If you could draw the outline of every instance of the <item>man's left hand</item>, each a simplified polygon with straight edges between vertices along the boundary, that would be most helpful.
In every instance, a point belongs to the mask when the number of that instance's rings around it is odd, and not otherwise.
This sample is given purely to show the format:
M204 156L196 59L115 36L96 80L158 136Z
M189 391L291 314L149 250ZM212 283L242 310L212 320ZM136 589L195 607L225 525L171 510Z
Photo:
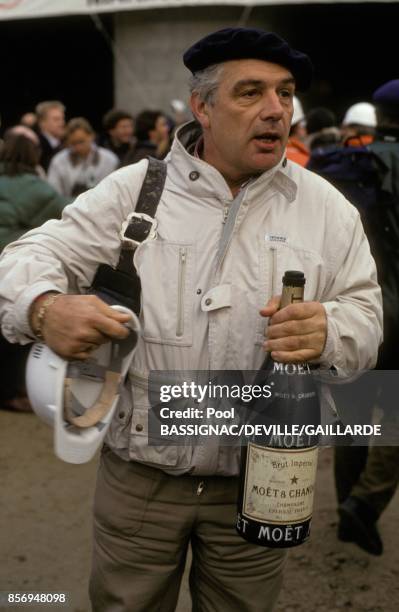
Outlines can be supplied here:
M327 316L323 305L318 302L305 302L289 305L278 311L281 296L274 296L260 312L263 317L270 317L267 329L267 340L264 345L265 349L270 352L273 359L283 363L299 363L319 359L324 349L327 336Z

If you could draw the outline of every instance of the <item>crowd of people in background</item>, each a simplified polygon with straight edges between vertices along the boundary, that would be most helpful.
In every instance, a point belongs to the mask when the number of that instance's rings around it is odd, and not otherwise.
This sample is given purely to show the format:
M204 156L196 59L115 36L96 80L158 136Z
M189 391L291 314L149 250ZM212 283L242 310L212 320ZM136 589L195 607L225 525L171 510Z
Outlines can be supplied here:
M39 226L49 219L61 217L63 208L81 193L93 187L109 174L118 168L139 161L149 155L162 160L169 151L175 128L189 119L185 104L179 100L172 100L171 105L172 112L168 115L159 110L145 109L135 117L130 113L120 109L112 109L103 116L103 131L97 136L90 122L85 117L74 117L65 122L66 108L62 102L54 100L39 102L34 112L26 112L21 116L19 124L5 129L0 145L0 252L9 244L31 229ZM24 367L29 347L9 344L0 334L0 366L3 374L0 389L0 408L18 411L31 411L24 387Z
M71 198L92 187L115 169L141 160L149 155L161 159L165 158L170 148L175 129L190 118L185 104L179 100L172 100L171 105L172 113L165 113L161 110L145 109L136 116L121 109L112 109L105 114L102 121L102 132L97 135L89 121L83 117L74 117L65 122L66 107L59 101L45 101L38 104L34 112L30 111L23 114L18 125L5 129L4 140L12 137L16 129L27 128L21 133L21 138L37 139L36 145L40 153L35 173L54 187L59 194ZM306 114L300 100L295 96L291 131L286 151L287 158L320 174L325 171L319 167L335 148L367 146L374 141L377 129L376 109L370 102L358 102L349 107L341 122L332 109L323 107L310 108Z
M115 169L141 160L149 155L162 160L167 156L176 127L190 118L183 102L174 99L171 104L173 117L160 110L145 109L136 116L121 109L112 109L103 117L103 132L97 137L89 121L82 117L75 117L65 122L66 107L60 101L45 101L38 104L34 112L27 112L21 117L19 125L6 129L0 147L0 250L30 229L39 226L48 219L60 217L64 206L81 193L94 186ZM287 158L319 174L334 184L359 209L375 257L384 297L385 340L378 367L386 369L398 369L398 353L396 347L399 338L398 311L399 297L399 235L399 79L383 85L374 93L372 101L359 101L349 107L340 122L333 109L322 107L313 108L305 112L302 102L295 96L291 131L286 150ZM399 479L399 450L397 446L379 447L337 448L335 469L340 517L338 536L342 541L354 541L362 548L373 554L382 554L383 546L376 525L377 520L396 490ZM0 407L19 411L30 410L23 386L23 367L27 352L25 347L9 345L0 335L0 365L6 385L1 386ZM369 395L367 409L371 419L372 407L381 400L382 389L373 388ZM383 241L376 234L382 226L386 233Z
M35 112L27 112L21 116L19 124L33 131L39 139L40 155L39 164L42 177L47 177L50 183L54 185L61 194L75 196L82 191L83 184L88 188L92 187L116 168L139 161L148 155L162 159L168 154L175 128L189 119L186 105L179 100L171 100L172 113L167 114L159 110L145 109L135 117L130 113L120 109L112 109L105 114L102 121L102 132L97 135L86 117L74 117L65 122L66 108L62 102L54 100L41 102L36 107ZM14 127L5 130L5 138ZM69 187L61 184L65 177Z
M328 108L314 108L305 113L298 97L294 101L294 114L286 156L322 176L337 187L359 211L377 267L379 282L382 289L384 312L384 341L380 349L376 370L399 370L399 354L397 350L399 336L399 80L393 80L381 86L373 93L372 102L360 101L348 108L340 124L333 110ZM383 551L383 543L377 528L377 521L393 497L399 483L399 463L397 395L389 383L382 384L377 376L369 378L363 376L346 391L338 386L333 394L342 415L357 403L360 411L352 410L351 419L372 423L377 405L382 412L382 423L392 436L390 445L354 446L344 445L335 447L335 478L340 518L337 535L341 541L353 541L369 553L379 556Z

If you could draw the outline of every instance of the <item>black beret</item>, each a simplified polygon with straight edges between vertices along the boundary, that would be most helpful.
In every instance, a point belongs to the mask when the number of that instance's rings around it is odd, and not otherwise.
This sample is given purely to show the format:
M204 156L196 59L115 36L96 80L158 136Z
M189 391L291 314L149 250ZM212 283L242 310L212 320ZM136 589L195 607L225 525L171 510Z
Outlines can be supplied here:
M258 59L278 64L288 69L295 78L297 89L301 91L308 89L310 85L313 72L312 64L308 56L290 47L287 42L274 33L254 28L226 28L207 35L189 48L183 55L184 65L193 73L202 70L211 65L231 60L244 59Z
M399 79L395 79L388 82L378 88L373 94L373 100L377 105L395 107L395 106L399 108Z

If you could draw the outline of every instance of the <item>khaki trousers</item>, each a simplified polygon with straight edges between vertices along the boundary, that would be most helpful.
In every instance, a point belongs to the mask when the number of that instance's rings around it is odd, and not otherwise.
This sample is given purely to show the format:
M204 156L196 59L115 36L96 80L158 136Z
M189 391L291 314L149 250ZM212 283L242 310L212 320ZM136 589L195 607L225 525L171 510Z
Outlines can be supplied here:
M94 506L94 545L90 595L94 612L173 612L176 607L189 542L192 546L193 560L190 575L190 586L193 612L272 612L281 586L285 556L285 551L269 549L247 543L235 531L237 478L213 476L208 477L170 476L159 470L133 462L125 462L105 447L100 462Z
M372 446L371 448L365 447L335 447L335 470L338 500L341 504L349 494L360 499L368 505L374 512L376 520L381 515L393 497L399 484L399 446Z
M392 446L339 446L335 448L335 478L338 502L341 503L350 495L362 500L370 509L377 520L383 512L393 497L399 484L399 422L397 406L397 396L389 384L377 386L377 372L371 373L348 385L337 386L334 390L334 397L337 401L337 407L342 410L342 415L349 415L351 423L372 423L374 406L379 405L383 412L381 423L384 439ZM356 417L356 410L351 411L348 401L348 389L356 400L356 407L362 410Z

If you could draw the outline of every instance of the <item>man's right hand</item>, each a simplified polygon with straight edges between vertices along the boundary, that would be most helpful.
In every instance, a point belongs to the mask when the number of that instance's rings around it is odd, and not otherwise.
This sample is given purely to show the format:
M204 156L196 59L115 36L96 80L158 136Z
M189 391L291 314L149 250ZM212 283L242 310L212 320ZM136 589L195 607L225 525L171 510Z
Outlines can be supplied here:
M47 309L43 322L41 331L46 344L57 354L66 359L85 359L89 357L91 352L100 345L107 342L112 338L117 339L122 339L128 336L129 331L123 324L130 320L130 316L119 312L112 308L96 296L88 295L60 295ZM36 328L35 323L45 294L36 299L31 308L30 319L32 329Z

